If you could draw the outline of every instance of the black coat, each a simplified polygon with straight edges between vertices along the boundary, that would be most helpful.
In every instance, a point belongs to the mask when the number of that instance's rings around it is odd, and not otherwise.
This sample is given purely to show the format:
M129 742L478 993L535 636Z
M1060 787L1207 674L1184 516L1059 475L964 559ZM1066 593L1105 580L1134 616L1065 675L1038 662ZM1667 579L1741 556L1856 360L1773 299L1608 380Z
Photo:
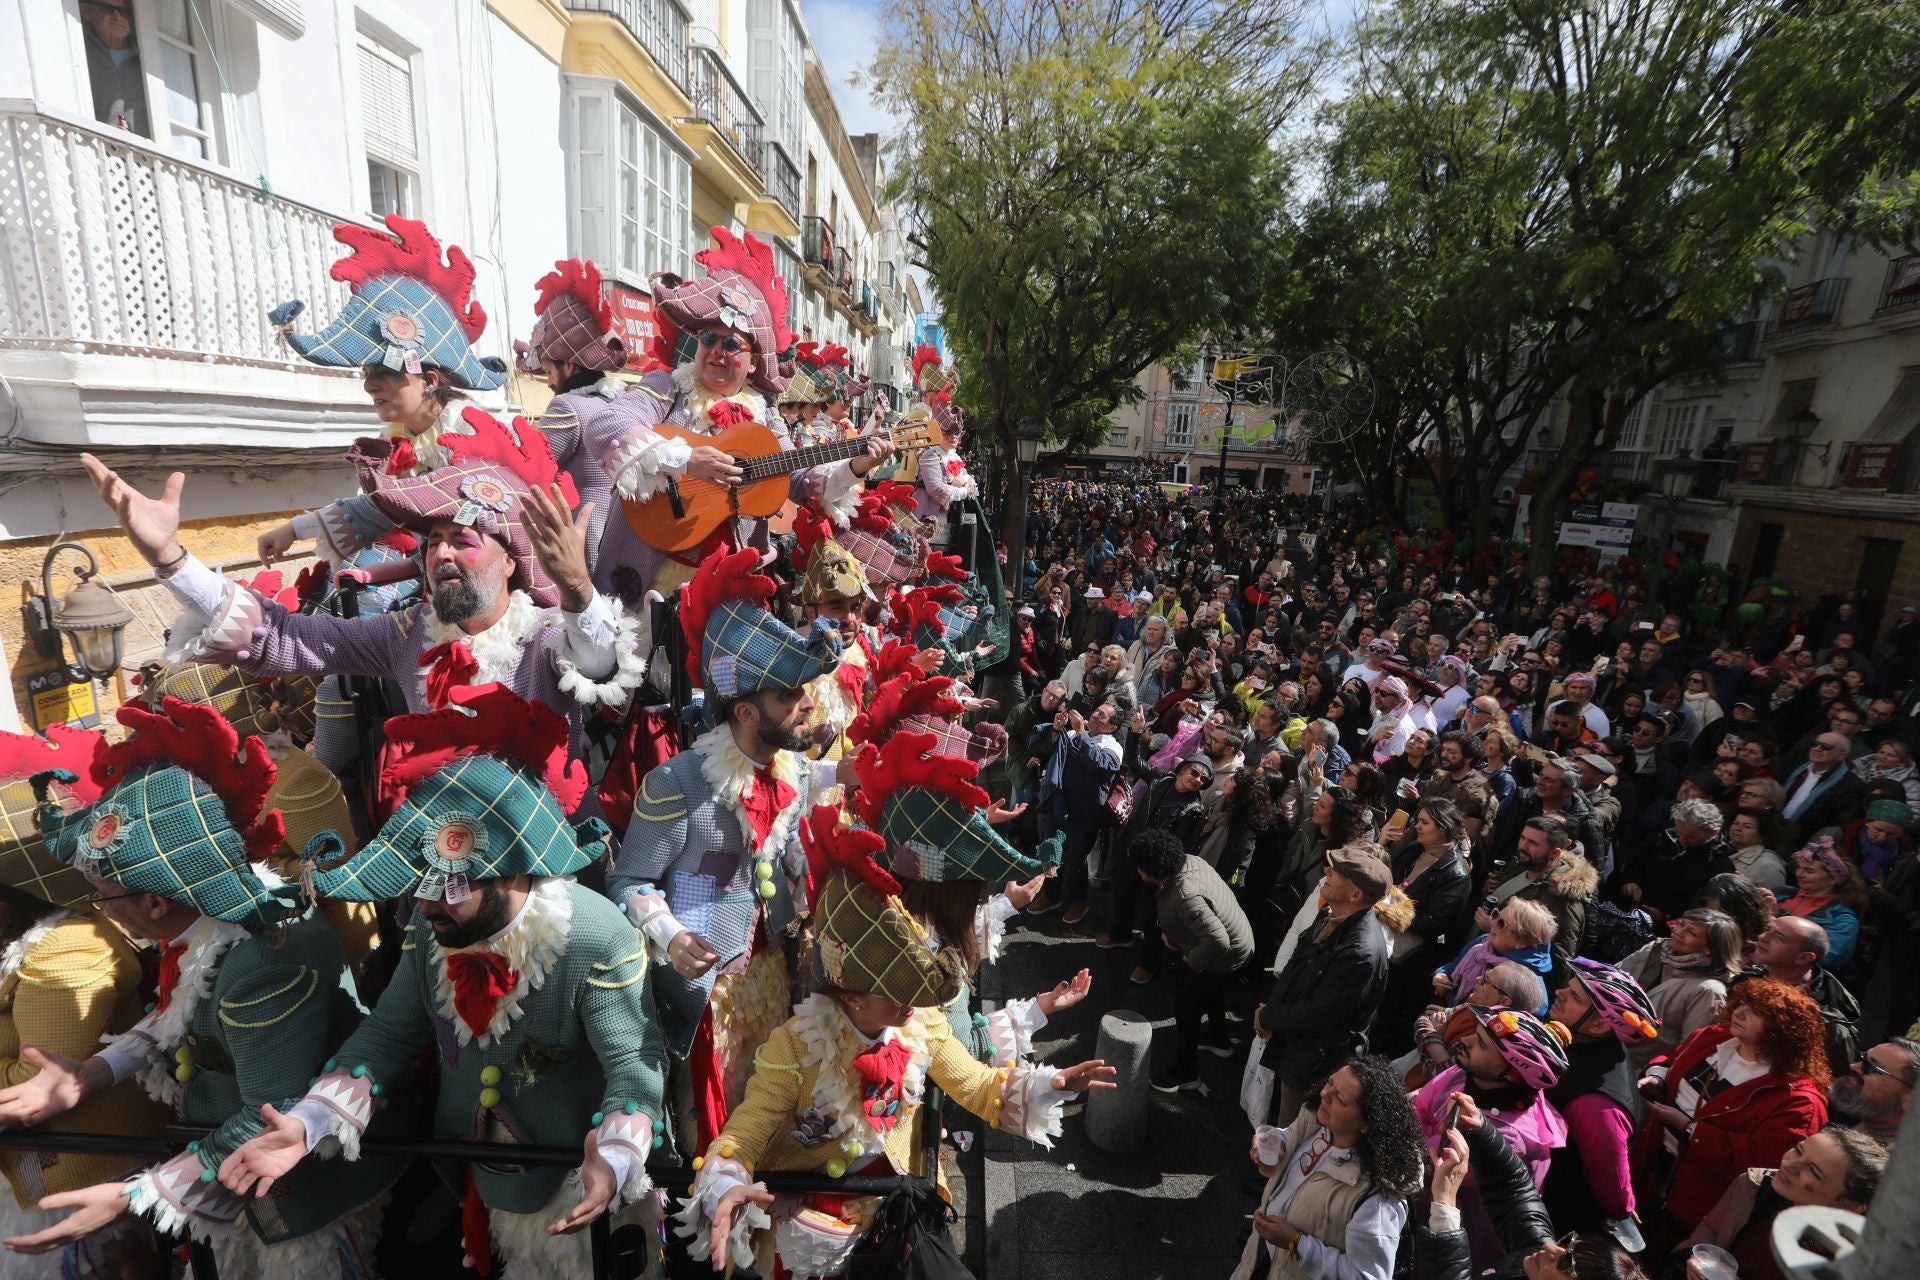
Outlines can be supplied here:
M1713 876L1734 871L1730 844L1723 835L1716 835L1709 843L1694 849L1681 846L1670 828L1642 845L1615 871L1614 885L1638 884L1642 892L1639 905L1659 911L1670 920L1690 910L1701 888Z
M1553 1239L1553 1226L1528 1168L1516 1155L1490 1119L1477 1130L1462 1130L1468 1146L1470 1166L1487 1213L1509 1255L1493 1272L1503 1280L1524 1275L1520 1260ZM1422 1280L1470 1280L1474 1276L1465 1229L1437 1234L1421 1221L1415 1229L1414 1274Z
M1302 1090L1338 1068L1350 1055L1366 1050L1369 1029L1384 993L1391 948L1386 931L1369 908L1337 921L1324 941L1313 941L1321 926L1327 922L1325 912L1309 926L1285 968L1279 973L1259 1019L1262 1028L1273 1033L1261 1058L1282 1082Z

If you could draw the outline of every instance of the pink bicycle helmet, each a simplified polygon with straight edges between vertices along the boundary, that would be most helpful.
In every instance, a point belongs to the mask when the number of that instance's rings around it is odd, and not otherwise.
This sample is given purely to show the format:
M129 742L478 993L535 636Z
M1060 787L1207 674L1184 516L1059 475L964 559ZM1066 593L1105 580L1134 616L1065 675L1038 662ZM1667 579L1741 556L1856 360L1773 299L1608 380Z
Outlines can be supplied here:
M1467 1005L1476 1021L1488 1031L1511 1070L1529 1088L1543 1090L1555 1084L1568 1065L1565 1047L1572 1035L1559 1023L1542 1021L1523 1010L1475 1005Z
M1659 1035L1661 1019L1643 989L1635 979L1616 967L1581 957L1571 959L1574 975L1586 990L1596 1010L1621 1041L1629 1044L1641 1039L1653 1039Z

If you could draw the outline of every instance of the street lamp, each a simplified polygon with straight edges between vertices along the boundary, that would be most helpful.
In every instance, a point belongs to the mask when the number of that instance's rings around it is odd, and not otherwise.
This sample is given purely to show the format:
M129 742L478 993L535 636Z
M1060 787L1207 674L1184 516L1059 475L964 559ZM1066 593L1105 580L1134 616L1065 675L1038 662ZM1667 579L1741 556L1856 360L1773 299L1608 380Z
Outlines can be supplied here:
M48 549L41 571L42 594L29 600L28 608L36 623L35 645L44 657L61 658L63 637L70 642L77 665L93 680L105 680L119 669L122 652L122 632L135 616L104 584L94 580L99 572L97 560L86 546L71 542L58 542ZM80 582L55 604L51 582L53 567L61 551L77 551L86 559L86 568L74 570Z
M1045 438L1046 430L1044 424L1029 420L1021 423L1016 429L1014 443L1015 451L1022 468L1031 467L1037 462Z
M1817 431L1823 419L1808 405L1789 416L1786 423L1790 435L1795 444L1795 469L1797 473L1800 457L1816 448L1820 451L1820 461L1822 468L1826 466L1831 450L1831 441L1815 445L1810 443L1812 437ZM1791 480L1797 481L1800 477L1796 474Z

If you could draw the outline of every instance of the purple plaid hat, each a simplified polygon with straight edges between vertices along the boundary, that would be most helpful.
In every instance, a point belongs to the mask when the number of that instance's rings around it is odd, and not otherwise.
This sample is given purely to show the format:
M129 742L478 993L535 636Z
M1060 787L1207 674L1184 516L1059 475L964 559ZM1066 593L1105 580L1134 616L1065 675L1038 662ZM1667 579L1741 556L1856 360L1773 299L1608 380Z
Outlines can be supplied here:
M537 282L534 310L537 318L529 344L514 344L522 372L537 373L542 357L561 365L570 362L600 373L620 368L627 358L623 341L613 334L614 320L611 305L604 294L601 275L593 263L578 259L557 260L554 270Z
M788 299L784 281L774 268L771 249L751 233L737 238L725 227L713 227L712 234L719 246L694 255L709 273L700 279L686 280L667 272L652 276L655 309L686 334L719 324L736 330L750 338L756 357L750 381L763 392L777 396L787 384L781 367L795 341L787 323Z
M571 479L555 465L544 433L517 417L511 430L475 406L462 413L473 434L446 432L440 437L453 459L448 465L418 476L398 477L384 474L389 440L361 439L348 455L360 468L362 486L378 510L397 525L424 537L437 521L451 521L501 539L517 563L511 585L526 591L535 604L547 608L559 603L559 589L547 575L533 549L521 509L531 488L559 482L570 506L578 502Z
M944 716L922 714L903 718L898 727L898 731L933 734L936 740L931 754L942 756L964 758L984 768L1002 756L1007 748L1008 734L1002 725L983 723L969 727Z

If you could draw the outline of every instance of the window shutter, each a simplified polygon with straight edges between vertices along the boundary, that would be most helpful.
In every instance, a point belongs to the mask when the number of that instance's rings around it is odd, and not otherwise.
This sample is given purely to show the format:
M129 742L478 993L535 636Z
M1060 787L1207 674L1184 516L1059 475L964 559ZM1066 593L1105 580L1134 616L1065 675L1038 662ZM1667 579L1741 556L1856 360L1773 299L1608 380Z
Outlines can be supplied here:
M305 26L302 0L228 0L232 6L274 32L289 39L298 39L304 32Z
M411 170L418 169L418 157L411 67L408 61L363 34L357 37L364 139L369 157Z

